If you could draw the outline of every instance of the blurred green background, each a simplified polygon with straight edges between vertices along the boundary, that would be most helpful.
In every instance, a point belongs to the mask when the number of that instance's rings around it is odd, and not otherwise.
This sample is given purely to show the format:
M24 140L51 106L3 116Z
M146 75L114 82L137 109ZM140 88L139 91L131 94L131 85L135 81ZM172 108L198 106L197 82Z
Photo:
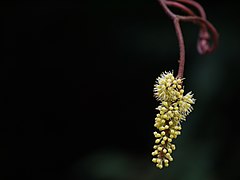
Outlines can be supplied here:
M186 47L185 90L192 91L197 100L193 111L182 125L182 134L174 142L177 148L173 154L174 160L169 167L162 170L157 169L151 161L152 146L154 145L153 126L158 104L153 97L153 86L157 77L164 71L177 71L178 45L172 22L164 13L156 0L102 1L93 0L84 2L64 1L22 1L16 2L6 1L1 7L4 33L2 34L4 46L1 68L3 93L2 97L4 105L1 129L2 137L1 153L2 171L2 179L34 179L109 180L211 180L240 179L238 170L240 157L238 114L240 82L238 73L240 69L239 40L240 24L237 6L231 2L199 1L205 9L209 20L215 25L220 35L219 47L213 54L202 56L197 53L196 47L198 26L187 23L182 24Z

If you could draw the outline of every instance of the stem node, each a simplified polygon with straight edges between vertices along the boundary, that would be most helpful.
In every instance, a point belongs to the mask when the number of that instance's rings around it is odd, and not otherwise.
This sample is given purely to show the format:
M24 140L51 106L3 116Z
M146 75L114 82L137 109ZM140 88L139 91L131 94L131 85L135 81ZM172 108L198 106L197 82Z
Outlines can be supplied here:
M179 67L177 76L178 78L182 78L184 73L185 57L185 49L184 40L180 24L180 21L190 22L195 23L200 25L200 30L197 45L197 49L200 55L201 54L205 54L213 52L216 48L218 43L218 38L219 36L217 31L213 25L207 20L205 12L202 6L198 3L194 1L190 0L158 0L163 9L168 16L173 20L176 33L178 39L179 47ZM186 13L187 14L186 16L178 15L174 13L170 10L168 6L174 7L179 9ZM187 4L192 6L197 9L200 15L199 16L194 13L191 9L183 4ZM211 46L209 42L212 37L212 42Z

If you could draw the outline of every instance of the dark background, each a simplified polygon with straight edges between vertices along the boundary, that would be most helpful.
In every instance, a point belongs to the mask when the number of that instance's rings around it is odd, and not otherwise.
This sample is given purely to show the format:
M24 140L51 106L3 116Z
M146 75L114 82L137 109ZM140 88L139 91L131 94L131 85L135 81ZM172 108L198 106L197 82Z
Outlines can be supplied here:
M199 1L205 9L209 19L216 27L220 34L220 43L218 48L212 55L200 56L196 50L198 27L192 24L184 23L183 28L186 46L185 91L193 91L197 100L194 109L183 125L182 135L175 140L177 149L173 154L174 159L169 168L158 170L151 161L151 155L154 138L152 132L155 130L153 126L158 104L153 97L153 85L157 76L164 71L177 71L178 45L172 22L163 12L156 0L86 1L50 1L1 1L1 41L2 45L0 70L2 107L0 131L1 135L0 157L1 167L1 180L18 179L46 180L44 179L95 180L154 180L158 179L171 180L199 180L240 179L238 170L240 158L239 133L239 67L239 40L240 24L238 14L239 8L231 2Z

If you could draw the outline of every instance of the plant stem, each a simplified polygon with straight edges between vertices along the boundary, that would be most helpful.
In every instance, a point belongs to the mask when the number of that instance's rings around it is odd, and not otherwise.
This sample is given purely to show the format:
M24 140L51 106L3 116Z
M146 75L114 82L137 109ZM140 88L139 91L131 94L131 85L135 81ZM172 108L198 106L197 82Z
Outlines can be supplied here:
M183 76L184 71L185 59L185 46L182 32L179 20L180 19L176 18L174 20L174 24L177 37L178 38L179 48L180 55L179 56L179 66L178 73L177 77L180 78L184 77Z
M202 6L198 3L194 1L190 0L158 0L164 11L173 21L178 41L179 47L179 65L177 77L179 78L183 78L185 61L185 49L184 40L180 24L180 21L190 22L195 23L200 25L200 31L197 46L198 52L201 54L205 54L213 52L216 48L218 43L218 38L219 36L217 31L213 25L209 22L207 21L205 12ZM181 15L177 15L171 11L168 7L169 6L174 7L180 9L188 15L185 16ZM198 17L191 9L190 9L186 6L180 3L182 3L187 4L197 9L200 14ZM210 46L209 41L211 37L209 33L209 30L211 33L213 42Z

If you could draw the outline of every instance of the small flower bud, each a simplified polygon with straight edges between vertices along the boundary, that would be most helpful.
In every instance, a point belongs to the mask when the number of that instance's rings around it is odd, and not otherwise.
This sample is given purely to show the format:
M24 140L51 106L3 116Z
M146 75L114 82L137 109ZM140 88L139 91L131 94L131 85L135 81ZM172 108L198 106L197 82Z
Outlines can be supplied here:
M165 164L168 164L169 162L166 158L164 161Z
M156 160L158 159L154 158L153 157L152 162L156 163L158 161Z

